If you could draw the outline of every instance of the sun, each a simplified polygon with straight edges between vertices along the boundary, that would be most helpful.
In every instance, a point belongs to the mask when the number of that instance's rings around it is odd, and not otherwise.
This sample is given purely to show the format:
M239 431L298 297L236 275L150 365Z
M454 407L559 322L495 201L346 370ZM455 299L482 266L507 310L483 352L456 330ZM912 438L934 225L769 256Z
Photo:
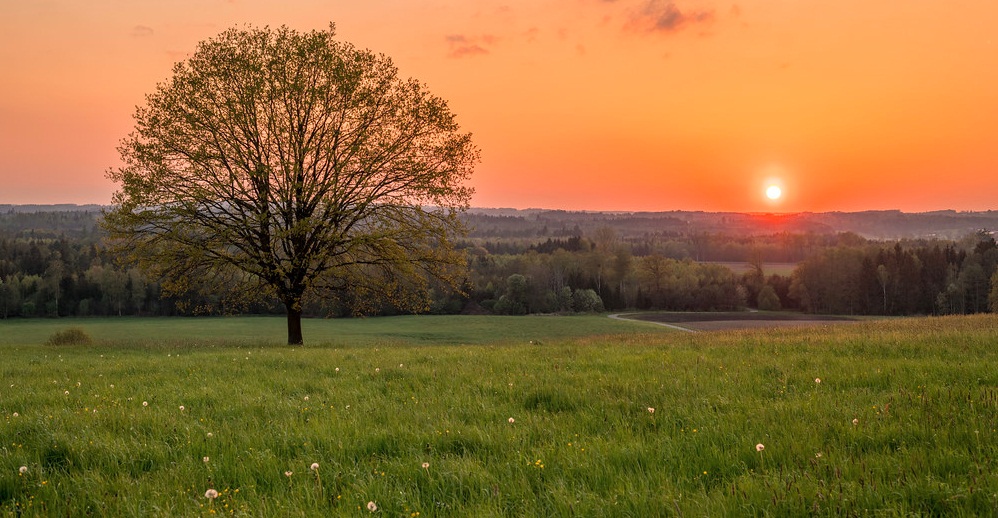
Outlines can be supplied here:
M775 201L781 198L783 194L782 189L777 185L771 185L767 187L766 192L765 192L768 199Z

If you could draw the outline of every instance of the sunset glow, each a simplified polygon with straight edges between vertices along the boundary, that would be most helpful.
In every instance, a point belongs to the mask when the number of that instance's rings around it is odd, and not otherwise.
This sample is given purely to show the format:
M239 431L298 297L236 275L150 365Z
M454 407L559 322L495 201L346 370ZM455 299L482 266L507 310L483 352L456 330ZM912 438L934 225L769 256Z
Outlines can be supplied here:
M997 2L978 0L963 3L847 0L831 2L676 0L583 0L448 2L349 1L268 3L255 1L57 2L4 2L0 9L4 71L0 94L0 203L109 203L114 187L103 175L118 162L117 143L132 130L134 108L202 41L229 27L250 24L322 30L335 21L339 38L392 57L403 76L416 78L448 103L483 153L472 182L475 206L591 210L808 211L994 209L998 184L998 95ZM758 196L775 174L780 176L781 196Z

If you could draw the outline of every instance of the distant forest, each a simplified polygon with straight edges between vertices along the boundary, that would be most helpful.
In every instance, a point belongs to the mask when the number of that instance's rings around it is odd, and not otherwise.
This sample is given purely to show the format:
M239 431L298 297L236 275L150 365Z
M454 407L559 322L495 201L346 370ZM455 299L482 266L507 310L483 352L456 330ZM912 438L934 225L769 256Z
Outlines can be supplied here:
M998 311L998 246L990 229L998 228L998 212L939 212L910 214L893 211L780 215L694 212L608 213L499 209L475 209L462 216L470 232L457 243L468 255L468 274L461 294L439 288L428 293L430 312L511 314L643 310L705 311L750 308L856 315L920 315ZM193 292L170 298L161 297L160 284L136 269L122 269L103 248L99 206L0 206L0 318L128 315L273 314L284 311L278 301L264 299L251 306L233 304L222 294ZM352 315L350 300L314 300L305 312L312 316ZM386 301L377 314L396 314L396 310Z

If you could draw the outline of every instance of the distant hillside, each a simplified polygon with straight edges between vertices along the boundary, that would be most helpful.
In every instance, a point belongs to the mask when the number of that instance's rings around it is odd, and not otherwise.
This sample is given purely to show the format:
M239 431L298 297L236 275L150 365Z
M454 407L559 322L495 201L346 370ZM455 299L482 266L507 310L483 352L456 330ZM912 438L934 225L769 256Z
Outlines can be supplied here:
M492 239L499 238L541 239L577 236L593 236L598 229L610 227L621 237L630 238L655 235L723 234L733 236L750 236L780 234L832 234L851 232L870 239L891 240L910 238L932 238L956 240L981 230L998 231L998 211L974 212L940 211L921 213L907 213L899 211L878 211L778 214L686 211L650 212L597 212L532 209L490 208L473 208L462 217L471 230L471 237ZM93 235L102 205L0 205L0 230L10 235L30 231L42 234Z
M0 205L0 237L5 238L20 237L46 239L65 237L84 240L88 242L95 242L99 237L98 221L101 215L101 205Z
M725 234L735 236L769 235L779 233L802 233L831 234L851 232L870 239L887 240L910 238L934 238L955 240L982 230L993 231L998 229L998 211L974 212L941 211L922 213L906 213L899 211L882 211L779 214L688 211L652 212L577 212L535 209L487 209L473 208L466 216L466 221L473 230L472 237L559 237L575 235L591 235L600 227L611 227L622 237L635 237L647 234Z
M23 205L0 204L0 213L26 213L49 212L68 212L72 211L93 212L100 212L103 206L95 204L80 205L72 204L63 204L41 205L37 204Z

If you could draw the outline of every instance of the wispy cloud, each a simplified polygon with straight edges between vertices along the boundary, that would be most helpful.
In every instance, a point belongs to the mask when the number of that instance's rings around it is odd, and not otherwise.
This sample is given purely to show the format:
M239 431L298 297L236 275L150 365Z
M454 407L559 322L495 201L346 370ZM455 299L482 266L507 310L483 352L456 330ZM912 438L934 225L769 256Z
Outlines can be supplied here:
M447 35L445 39L449 47L448 56L454 58L458 58L471 57L490 54L489 47L493 47L498 41L497 37L491 35L475 36L469 36L461 34Z
M684 10L677 6L675 2L667 0L648 0L645 5L634 10L626 27L631 30L647 32L674 33L696 25L704 25L712 23L717 18L713 9L692 9Z
M131 35L133 37L139 38L152 36L154 34L154 30L150 27L142 25L137 25L132 28Z

